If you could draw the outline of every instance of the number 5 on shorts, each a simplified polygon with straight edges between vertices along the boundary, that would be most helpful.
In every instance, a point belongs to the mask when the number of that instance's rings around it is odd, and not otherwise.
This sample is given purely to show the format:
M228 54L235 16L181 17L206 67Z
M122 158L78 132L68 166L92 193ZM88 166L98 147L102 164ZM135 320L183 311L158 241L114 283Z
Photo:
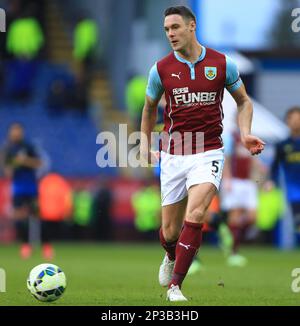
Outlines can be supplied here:
M220 169L219 168L219 163L221 162L216 161L212 161L212 173L216 174L218 173Z

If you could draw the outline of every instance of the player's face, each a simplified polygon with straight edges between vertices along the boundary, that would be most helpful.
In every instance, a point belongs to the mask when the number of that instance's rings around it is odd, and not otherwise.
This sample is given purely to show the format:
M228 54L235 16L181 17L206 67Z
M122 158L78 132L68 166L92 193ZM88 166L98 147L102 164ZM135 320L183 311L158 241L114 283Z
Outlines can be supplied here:
M188 21L184 20L182 16L176 14L165 17L164 26L165 31L168 39L173 50L178 51L182 50L188 47L192 39L195 29L195 21Z
M23 140L24 136L24 132L22 127L21 126L16 124L11 127L9 131L9 140L13 143L17 143Z
M294 132L299 133L300 131L300 113L298 112L293 112L289 114L287 118L287 124L291 131Z

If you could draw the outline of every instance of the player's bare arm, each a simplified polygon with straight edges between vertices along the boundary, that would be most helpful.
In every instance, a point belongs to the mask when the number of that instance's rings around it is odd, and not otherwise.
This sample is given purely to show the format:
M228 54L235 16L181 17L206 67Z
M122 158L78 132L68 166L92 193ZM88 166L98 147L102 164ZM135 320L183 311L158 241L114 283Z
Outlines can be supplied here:
M154 162L158 160L159 156L158 152L151 152L150 148L151 140L151 134L155 126L157 117L157 107L160 100L154 100L148 96L145 97L145 102L142 115L141 128L141 138L140 153L142 158L148 161L148 163Z
M240 130L242 143L249 151L253 155L259 154L263 151L265 143L259 138L251 134L251 128L253 113L253 106L251 101L249 97L246 92L244 85L242 85L237 90L231 93L232 97L233 97L237 104L238 112L238 122Z
M17 155L17 156L14 160L14 164L18 166L29 167L27 168L37 169L41 167L42 163L42 162L39 158L35 158L31 157L21 154L22 155Z

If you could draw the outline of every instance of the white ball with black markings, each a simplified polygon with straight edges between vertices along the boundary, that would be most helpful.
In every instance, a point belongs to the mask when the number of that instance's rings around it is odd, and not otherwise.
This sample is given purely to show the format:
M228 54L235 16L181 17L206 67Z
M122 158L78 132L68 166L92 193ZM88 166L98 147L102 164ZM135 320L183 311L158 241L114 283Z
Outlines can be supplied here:
M57 266L53 264L40 264L32 269L27 280L27 287L30 292L37 300L45 302L49 302L54 301L61 297L64 292L66 288L66 277L63 271Z

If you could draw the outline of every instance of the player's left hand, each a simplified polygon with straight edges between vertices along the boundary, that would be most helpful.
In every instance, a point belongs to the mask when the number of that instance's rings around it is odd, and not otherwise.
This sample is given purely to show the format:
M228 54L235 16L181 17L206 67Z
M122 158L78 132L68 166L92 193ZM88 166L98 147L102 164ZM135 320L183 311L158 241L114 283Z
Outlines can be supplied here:
M261 153L264 150L265 142L264 142L259 138L255 136L251 135L248 135L244 137L243 136L242 141L243 145L248 149L252 156L253 155L257 155Z

